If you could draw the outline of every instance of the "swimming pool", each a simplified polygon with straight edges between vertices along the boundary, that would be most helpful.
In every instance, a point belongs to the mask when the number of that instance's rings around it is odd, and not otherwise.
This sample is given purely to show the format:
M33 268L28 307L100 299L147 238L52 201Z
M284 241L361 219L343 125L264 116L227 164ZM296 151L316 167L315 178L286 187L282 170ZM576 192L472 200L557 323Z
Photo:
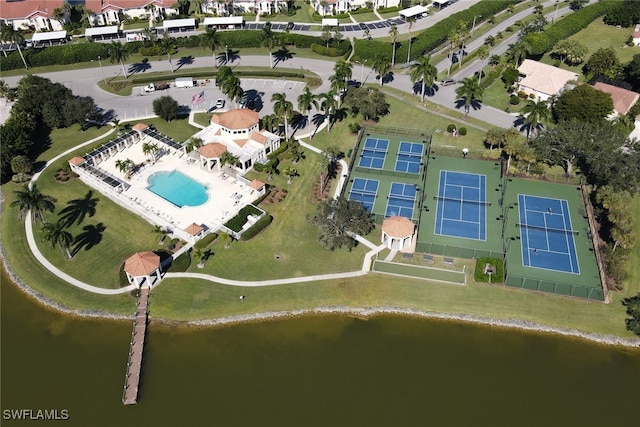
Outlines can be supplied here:
M148 180L149 185L147 189L160 197L181 208L185 206L198 206L204 204L208 199L206 192L206 187L183 174L175 170L170 172L158 172L150 176Z

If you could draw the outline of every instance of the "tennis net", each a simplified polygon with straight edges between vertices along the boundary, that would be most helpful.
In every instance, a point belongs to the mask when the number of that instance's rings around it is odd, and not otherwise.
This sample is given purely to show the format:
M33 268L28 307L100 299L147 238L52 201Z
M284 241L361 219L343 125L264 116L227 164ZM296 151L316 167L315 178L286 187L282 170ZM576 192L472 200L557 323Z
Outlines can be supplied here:
M526 224L516 223L516 227L528 229L541 230L541 231L550 232L570 234L575 235L579 235L579 231L572 230L568 229L561 229L538 226Z
M433 199L435 200L439 200L446 201L463 203L470 204L482 205L487 206L491 206L492 202L461 199L450 198L439 196L434 196Z

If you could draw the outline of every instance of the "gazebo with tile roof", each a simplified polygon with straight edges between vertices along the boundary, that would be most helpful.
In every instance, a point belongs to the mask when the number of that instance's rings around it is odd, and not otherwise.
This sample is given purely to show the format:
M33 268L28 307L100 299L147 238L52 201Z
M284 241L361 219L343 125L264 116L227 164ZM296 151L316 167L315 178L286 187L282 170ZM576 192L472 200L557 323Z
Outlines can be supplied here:
M161 279L161 269L160 256L150 251L136 253L125 260L124 269L129 283L134 284L139 288L143 286L150 287L158 283Z
M195 223L192 223L192 224L188 226L183 230L193 238L194 242L198 237L202 235L205 229L202 225L199 225Z
M223 144L215 142L209 143L202 146L198 149L198 153L200 157L201 166L208 170L212 170L216 163L219 171L221 169L220 158L225 151L227 151L227 147Z
M415 224L407 218L399 216L393 216L383 220L382 227L382 241L389 249L396 250L403 250L411 246L415 228Z

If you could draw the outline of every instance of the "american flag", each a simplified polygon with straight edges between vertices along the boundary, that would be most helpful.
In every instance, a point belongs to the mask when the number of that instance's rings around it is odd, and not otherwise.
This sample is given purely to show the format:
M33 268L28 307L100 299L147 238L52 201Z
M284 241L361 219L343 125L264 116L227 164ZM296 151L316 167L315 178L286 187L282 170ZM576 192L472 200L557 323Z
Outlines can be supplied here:
M192 103L193 105L197 105L205 101L205 95L204 91L201 91L200 93L193 95L192 99Z

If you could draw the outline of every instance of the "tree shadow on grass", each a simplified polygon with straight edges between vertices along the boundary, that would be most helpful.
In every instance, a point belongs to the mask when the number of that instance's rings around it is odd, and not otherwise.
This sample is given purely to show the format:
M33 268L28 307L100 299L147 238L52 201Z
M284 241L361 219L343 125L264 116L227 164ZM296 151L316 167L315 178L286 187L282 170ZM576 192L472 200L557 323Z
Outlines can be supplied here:
M283 47L278 50L274 52L273 51L274 63L274 68L279 62L284 62L293 58L294 53L290 52L286 47Z
M101 222L97 224L90 224L83 227L83 232L77 235L74 240L75 247L73 248L72 255L73 256L79 252L83 247L86 252L101 242L106 227Z
M99 199L97 198L93 198L93 191L88 191L83 199L76 199L69 201L64 209L60 211L59 216L65 227L68 227L74 223L81 224L84 220L86 216L93 217L96 212L96 206Z

